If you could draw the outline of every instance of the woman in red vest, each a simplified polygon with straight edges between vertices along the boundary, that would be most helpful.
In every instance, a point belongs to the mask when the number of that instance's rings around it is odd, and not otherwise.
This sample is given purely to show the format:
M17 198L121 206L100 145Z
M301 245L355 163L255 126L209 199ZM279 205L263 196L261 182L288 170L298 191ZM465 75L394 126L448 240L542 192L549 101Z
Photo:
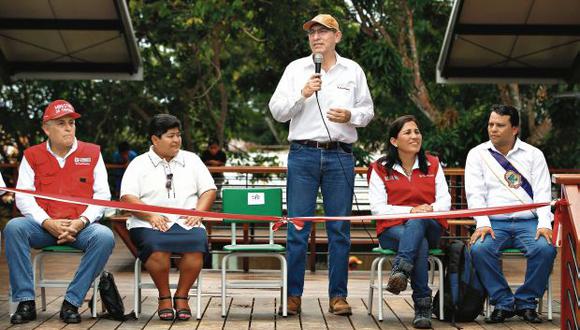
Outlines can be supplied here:
M388 153L370 165L368 174L370 207L373 215L429 212L449 210L451 201L444 175L437 157L425 153L422 147L422 136L415 116L407 115L396 119L389 128ZM377 235L382 248L396 250L397 254L393 261L393 267L386 290L396 294L406 289L408 279L411 279L415 309L415 316L413 323L416 328L431 328L431 291L428 285L428 258L429 248L437 247L443 228L448 228L445 220L418 219L414 220L377 220Z

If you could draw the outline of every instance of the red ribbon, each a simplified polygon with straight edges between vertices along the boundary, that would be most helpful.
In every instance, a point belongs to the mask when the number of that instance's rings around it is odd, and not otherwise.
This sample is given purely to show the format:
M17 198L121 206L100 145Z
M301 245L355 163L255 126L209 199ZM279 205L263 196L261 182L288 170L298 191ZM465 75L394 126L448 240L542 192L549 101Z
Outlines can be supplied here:
M284 225L291 222L297 230L302 230L306 221L316 222L335 221L385 220L414 219L443 219L462 218L478 216L485 216L517 212L522 211L529 210L550 205L550 202L517 205L513 206L503 206L484 208L456 210L443 212L413 213L383 215L361 216L346 216L324 217L317 216L309 217L297 217L293 218L273 216L238 214L203 211L185 209L142 204L129 203L123 202L76 197L46 193L40 193L35 191L0 187L0 190L28 195L39 198L74 204L85 205L93 205L130 211L158 213L185 216L200 216L205 218L209 221L222 221L222 219L230 219L274 222L273 226L273 230L277 230ZM556 205L566 205L564 202Z

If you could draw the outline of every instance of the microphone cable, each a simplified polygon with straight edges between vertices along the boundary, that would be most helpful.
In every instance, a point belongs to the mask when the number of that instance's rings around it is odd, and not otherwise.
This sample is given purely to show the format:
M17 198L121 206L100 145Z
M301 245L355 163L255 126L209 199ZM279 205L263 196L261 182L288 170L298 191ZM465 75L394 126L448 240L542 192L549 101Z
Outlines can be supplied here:
M354 198L357 211L360 213L360 209L357 197L354 188L354 182L356 179L356 172L353 176L353 181L352 186L346 173L346 171L338 153L336 155L342 170L345 180L349 186L351 190L352 195ZM316 90L315 95L318 108L321 119L327 133L330 143L334 142L331 135L328 127L324 118L319 101L318 94ZM362 226L363 224L363 228L371 240L372 244L375 245L375 241L373 237L370 233L363 219L361 221ZM342 142L338 142L338 147L341 147L340 144ZM352 212L352 205L351 210Z

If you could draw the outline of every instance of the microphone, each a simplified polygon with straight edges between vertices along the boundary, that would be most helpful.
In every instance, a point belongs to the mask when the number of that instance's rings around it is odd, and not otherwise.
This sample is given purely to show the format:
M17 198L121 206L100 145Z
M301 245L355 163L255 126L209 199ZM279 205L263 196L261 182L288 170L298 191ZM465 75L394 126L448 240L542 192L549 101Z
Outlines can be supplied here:
M320 74L321 70L321 66L323 61L323 55L320 53L315 53L313 56L313 58L315 66L315 72L316 74ZM318 91L316 91L315 93L317 100L318 98Z
M315 66L315 73L318 74L321 72L321 65L323 61L323 55L320 53L316 53L313 55L313 59Z

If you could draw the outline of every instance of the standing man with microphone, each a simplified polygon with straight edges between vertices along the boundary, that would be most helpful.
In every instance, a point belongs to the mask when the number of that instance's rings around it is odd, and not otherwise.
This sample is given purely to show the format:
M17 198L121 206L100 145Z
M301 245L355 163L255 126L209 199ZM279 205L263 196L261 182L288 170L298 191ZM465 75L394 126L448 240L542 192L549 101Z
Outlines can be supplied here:
M334 47L343 38L337 20L330 15L320 14L302 25L307 34L312 55L294 61L287 66L269 104L270 111L275 119L280 122L290 121L289 140L291 144L288 160L287 195L289 217L311 216L315 215L317 196L320 188L326 216L345 216L351 214L354 182L354 158L352 154L352 145L357 139L356 127L365 127L374 116L373 104L364 72L358 64L337 54ZM350 223L346 221L327 221L326 226L329 250L329 312L338 315L351 315L351 309L347 302L348 262L350 247ZM306 255L311 223L306 221L304 229L298 232L293 226L288 226L287 253L288 268L293 270L288 275L288 315L295 315L301 312L301 297L303 293Z

